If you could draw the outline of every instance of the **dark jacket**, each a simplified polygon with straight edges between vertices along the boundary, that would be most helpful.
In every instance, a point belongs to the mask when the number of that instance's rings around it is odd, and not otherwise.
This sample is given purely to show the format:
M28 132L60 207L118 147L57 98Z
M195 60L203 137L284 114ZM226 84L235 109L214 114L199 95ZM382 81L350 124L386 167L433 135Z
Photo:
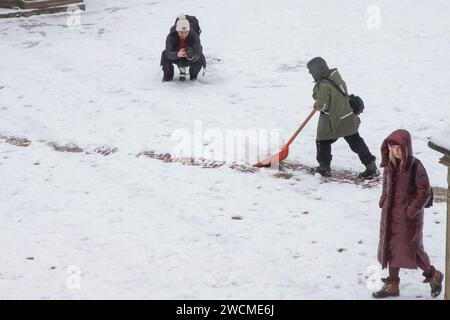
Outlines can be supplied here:
M397 130L384 140L381 148L382 160L381 167L384 167L383 180L383 189L379 204L382 209L380 228L380 235L378 251L378 260L384 269L389 264L393 267L417 269L417 257L426 256L423 245L423 224L424 208L430 193L430 186L426 170L419 160L413 157L411 137L407 130ZM389 159L388 143L399 145L404 159L402 166L399 162L395 167ZM411 168L413 160L418 162L415 182L416 188L415 192L411 192L410 187Z
M178 51L179 37L177 32L175 26L173 26L170 31L166 39L166 48L164 53L170 61L175 61L181 59L177 55ZM200 60L202 63L203 67L206 67L206 60L204 56L202 51L202 47L200 39L198 35L195 31L191 30L186 40L188 47L192 48L194 53L194 58L189 62L194 63Z

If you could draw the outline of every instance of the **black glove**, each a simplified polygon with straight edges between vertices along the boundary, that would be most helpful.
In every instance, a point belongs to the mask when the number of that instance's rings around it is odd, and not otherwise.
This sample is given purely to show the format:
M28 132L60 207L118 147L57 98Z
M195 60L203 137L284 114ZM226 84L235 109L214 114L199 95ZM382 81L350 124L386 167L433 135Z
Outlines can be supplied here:
M188 47L188 49L187 47L185 51L186 53L186 58L189 60L193 60L194 58L194 51L192 47Z

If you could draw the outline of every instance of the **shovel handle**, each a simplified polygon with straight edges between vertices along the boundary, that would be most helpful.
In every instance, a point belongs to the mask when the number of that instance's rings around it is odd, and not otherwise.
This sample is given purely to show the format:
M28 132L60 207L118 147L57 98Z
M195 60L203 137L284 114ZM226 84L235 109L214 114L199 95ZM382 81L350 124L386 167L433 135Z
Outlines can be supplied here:
M312 117L313 117L317 110L314 107L313 110L311 112L301 125L290 139L287 143L286 146L288 146L294 141L297 136L303 129Z

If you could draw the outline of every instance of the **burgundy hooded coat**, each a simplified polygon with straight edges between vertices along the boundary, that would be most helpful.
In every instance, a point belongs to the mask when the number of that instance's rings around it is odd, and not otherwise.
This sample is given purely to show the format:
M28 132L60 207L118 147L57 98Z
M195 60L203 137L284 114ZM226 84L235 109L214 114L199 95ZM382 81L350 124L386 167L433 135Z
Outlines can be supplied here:
M388 264L392 267L413 269L417 269L417 259L424 261L428 258L423 246L423 222L424 208L430 194L430 183L425 169L420 160L413 158L411 136L407 130L396 130L384 140L381 148L382 160L381 167L384 167L383 178L383 189L379 204L382 209L380 228L380 235L378 251L378 260L384 269ZM395 166L389 161L389 143L400 146L403 158L403 164ZM414 159L418 162L415 181L416 189L411 192L410 184L411 166Z

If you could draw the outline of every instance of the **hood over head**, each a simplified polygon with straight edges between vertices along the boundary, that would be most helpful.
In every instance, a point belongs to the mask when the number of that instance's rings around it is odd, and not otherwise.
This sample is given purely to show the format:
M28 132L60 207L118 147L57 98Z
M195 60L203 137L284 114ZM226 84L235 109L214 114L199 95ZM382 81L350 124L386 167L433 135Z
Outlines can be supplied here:
M386 138L382 144L381 149L381 157L382 155L381 167L385 167L389 166L389 144L394 145L399 145L401 149L403 160L403 165L402 169L408 168L411 163L413 158L412 141L410 133L406 130L400 129L393 132Z
M330 70L326 62L323 58L319 57L314 58L308 62L307 67L315 81L317 82L322 79L328 77L330 74Z

